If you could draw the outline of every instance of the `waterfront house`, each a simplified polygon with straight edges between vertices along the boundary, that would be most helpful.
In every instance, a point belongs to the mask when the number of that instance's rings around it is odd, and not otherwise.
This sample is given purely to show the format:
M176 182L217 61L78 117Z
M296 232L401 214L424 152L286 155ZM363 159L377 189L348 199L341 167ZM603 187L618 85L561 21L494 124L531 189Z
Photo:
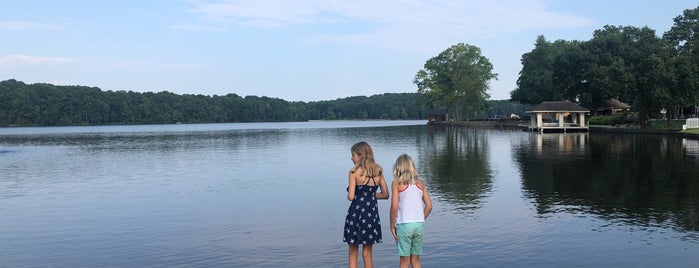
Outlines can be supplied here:
M589 131L588 123L586 121L586 114L590 114L590 110L572 102L568 101L544 101L530 111L526 111L530 116L529 131L537 131L542 133L547 132L585 132Z
M594 110L595 115L613 115L619 113L629 113L632 107L628 104L620 101L616 99L609 99L611 100L607 100L604 104L597 107Z

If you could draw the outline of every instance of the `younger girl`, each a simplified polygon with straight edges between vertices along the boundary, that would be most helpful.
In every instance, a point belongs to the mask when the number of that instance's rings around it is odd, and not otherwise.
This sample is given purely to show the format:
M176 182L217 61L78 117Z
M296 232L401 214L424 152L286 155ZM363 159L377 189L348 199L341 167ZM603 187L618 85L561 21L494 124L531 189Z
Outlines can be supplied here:
M359 142L351 147L352 160L355 166L349 171L348 177L349 183L347 190L348 193L347 198L351 203L346 216L344 231L343 241L349 244L349 268L358 267L358 250L360 243L362 246L362 255L364 263L364 267L373 267L372 254L372 244L382 242L382 235L378 208L377 203L377 199L388 199L389 195L386 183L382 172L382 168L375 162L373 151L367 142ZM376 191L380 186L380 192Z
M413 160L407 154L402 154L397 159L394 165L393 170L394 179L392 183L392 194L390 212L390 227L392 234L398 245L398 251L400 258L400 267L407 267L411 266L415 268L421 267L419 258L422 253L423 236L425 219L428 217L432 209L432 204L430 198L423 181L419 179Z

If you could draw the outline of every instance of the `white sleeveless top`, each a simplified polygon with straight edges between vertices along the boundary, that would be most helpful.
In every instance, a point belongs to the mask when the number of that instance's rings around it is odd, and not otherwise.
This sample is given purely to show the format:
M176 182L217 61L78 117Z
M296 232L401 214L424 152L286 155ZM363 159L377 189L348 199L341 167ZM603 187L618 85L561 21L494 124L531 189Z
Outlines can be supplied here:
M419 186L415 184L410 184L404 189L399 191L399 197L398 210L396 224L418 222L424 222L424 204L422 198L423 194L423 190Z

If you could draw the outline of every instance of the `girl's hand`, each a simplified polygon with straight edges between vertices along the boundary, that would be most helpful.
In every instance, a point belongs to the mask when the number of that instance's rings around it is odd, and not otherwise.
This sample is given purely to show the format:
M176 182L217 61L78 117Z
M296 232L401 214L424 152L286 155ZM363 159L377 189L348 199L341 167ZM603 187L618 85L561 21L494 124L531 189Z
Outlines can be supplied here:
M395 226L391 226L390 229L393 237L396 244L398 243L398 237L396 233L396 228Z

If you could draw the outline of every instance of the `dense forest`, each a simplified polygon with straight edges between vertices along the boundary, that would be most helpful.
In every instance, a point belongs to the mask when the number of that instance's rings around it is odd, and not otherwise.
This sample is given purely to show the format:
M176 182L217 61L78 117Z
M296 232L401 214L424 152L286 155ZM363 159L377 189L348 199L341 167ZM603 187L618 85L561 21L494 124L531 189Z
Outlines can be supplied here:
M55 126L80 125L145 124L198 123L264 122L323 120L407 119L426 119L429 110L422 100L422 93L388 93L370 96L356 96L327 101L299 102L291 102L276 98L252 96L242 97L233 93L222 96L213 96L186 94L180 95L165 91L156 93L148 92L143 93L131 91L103 91L97 87L77 86L60 86L44 83L28 84L15 80L0 81L0 126ZM493 101L490 110L482 116L493 118L499 114L522 113L523 107L508 101Z
M131 124L204 123L301 121L327 119L417 119L426 117L426 110L419 105L420 94L385 94L368 97L351 97L332 101L306 102L290 102L276 98L252 96L242 97L233 93L222 96L193 95L189 94L180 95L165 91L156 93L148 92L142 93L131 91L103 91L96 87L76 86L58 86L44 83L28 84L14 80L0 81L0 125L5 126L21 125L28 126Z
M594 32L592 39L585 41L575 40L569 41L563 40L549 41L542 35L537 38L533 50L522 55L522 68L517 83L517 88L511 92L511 99L524 103L535 104L549 100L570 100L589 108L600 107L608 100L615 99L631 105L641 127L650 127L650 118L659 118L662 110L673 116L683 114L685 108L699 106L699 34L699 7L687 9L680 15L674 18L674 25L659 37L654 30L647 27L619 26L606 26Z

